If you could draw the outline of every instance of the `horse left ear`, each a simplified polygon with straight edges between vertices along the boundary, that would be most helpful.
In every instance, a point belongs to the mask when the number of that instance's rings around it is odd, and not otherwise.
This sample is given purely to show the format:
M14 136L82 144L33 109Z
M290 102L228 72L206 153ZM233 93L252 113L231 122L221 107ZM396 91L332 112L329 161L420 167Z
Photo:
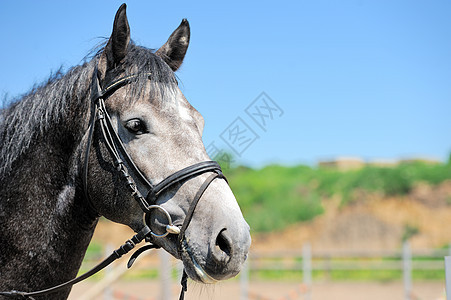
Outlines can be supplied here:
M113 31L105 48L100 58L99 63L99 70L103 77L106 73L106 72L120 64L126 56L128 46L130 42L130 29L128 21L126 14L126 5L124 2L119 8L115 16L113 27Z
M190 27L188 21L184 18L181 23L177 29L173 32L165 44L155 52L159 56L170 66L173 71L176 71L181 65L185 56L189 44L190 38Z

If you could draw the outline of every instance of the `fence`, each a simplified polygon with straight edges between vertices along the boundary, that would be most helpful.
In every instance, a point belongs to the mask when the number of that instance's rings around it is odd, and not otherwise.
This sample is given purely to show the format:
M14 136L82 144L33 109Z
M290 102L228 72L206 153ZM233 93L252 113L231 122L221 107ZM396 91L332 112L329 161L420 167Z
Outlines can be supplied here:
M279 252L252 252L240 276L241 300L255 299L267 299L262 295L251 293L250 288L252 279L255 274L267 272L279 273L290 272L295 273L298 283L294 285L294 289L281 299L301 299L310 300L313 292L311 283L318 278L320 272L323 279L333 279L333 272L369 271L374 272L383 270L396 271L401 275L397 279L404 281L404 299L410 300L415 298L413 293L414 285L412 278L413 272L439 271L444 273L444 257L450 255L450 249L429 249L412 251L407 241L399 251L312 251L310 244L305 244L302 249ZM163 251L160 251L160 264L156 261L142 260L140 264L136 266L135 271L144 270L154 270L162 278L160 296L159 300L174 299L170 287L171 267L170 256ZM119 299L117 290L114 293L106 288L114 281L119 279L123 273L122 263L114 270L107 272L104 279L100 281L85 295L84 299L92 299L105 289L104 299ZM451 275L447 280L451 283Z
M245 270L250 270L249 272L269 271L278 272L293 271L297 272L301 275L303 284L303 299L307 300L311 299L312 288L312 282L315 278L315 274L321 273L323 279L334 279L332 275L335 272L348 273L356 271L368 271L372 273L380 271L396 271L400 274L398 278L395 278L403 281L404 289L404 299L409 300L414 298L412 276L413 272L429 272L437 271L444 274L444 257L450 255L451 247L447 249L428 249L412 251L409 242L405 242L400 250L394 251L317 251L312 251L309 244L304 245L303 250L293 250L274 253L254 253L250 256L249 265ZM252 298L243 296L242 300ZM391 275L389 280L393 279L393 275ZM451 285L451 273L449 280Z

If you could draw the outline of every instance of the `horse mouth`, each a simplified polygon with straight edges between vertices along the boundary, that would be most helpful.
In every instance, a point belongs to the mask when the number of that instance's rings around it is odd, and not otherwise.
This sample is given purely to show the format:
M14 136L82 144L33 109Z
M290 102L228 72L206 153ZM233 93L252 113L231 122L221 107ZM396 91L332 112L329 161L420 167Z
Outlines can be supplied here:
M213 284L218 282L219 281L213 278L205 272L201 266L199 265L194 257L190 256L191 260L191 261L193 264L196 274L203 283L208 284Z
M206 272L201 266L196 259L191 249L186 241L184 239L183 244L183 248L181 260L182 260L185 268L186 272L190 278L196 281L206 284L213 284L219 281L215 279Z

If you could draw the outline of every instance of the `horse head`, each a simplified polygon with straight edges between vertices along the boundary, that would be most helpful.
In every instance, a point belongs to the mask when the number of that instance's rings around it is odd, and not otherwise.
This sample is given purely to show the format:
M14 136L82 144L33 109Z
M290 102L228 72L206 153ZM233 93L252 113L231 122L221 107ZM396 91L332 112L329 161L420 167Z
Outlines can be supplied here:
M150 200L147 185L153 187L178 171L205 161L210 161L202 141L204 121L200 113L192 107L180 90L174 73L181 65L188 48L190 37L190 28L187 20L183 20L164 45L155 52L130 42L130 31L124 4L117 10L112 34L103 50L97 56L97 66L93 79L93 93L127 79L127 84L92 99L102 98L110 126L110 132L99 125L93 130L91 140L86 133L81 148L92 147L85 164L90 167L86 174L86 193L93 210L111 220L128 226L138 232L147 224L153 232L152 242L183 261L186 272L193 279L207 284L235 276L240 270L246 258L250 245L249 225L245 221L231 189L223 178L212 180L197 197L199 202L192 208L192 203L205 181L218 170L214 168L194 174L188 173L174 181ZM127 187L111 152L118 147L124 148L115 155L123 161L136 188L147 202L139 203ZM183 237L177 234L188 216L191 222L183 228ZM174 227L169 235L165 233L169 217ZM119 145L114 146L114 139L108 139L112 135L117 135ZM157 209L149 209L149 205L156 205ZM99 115L91 117L94 123ZM97 109L91 108L91 116Z

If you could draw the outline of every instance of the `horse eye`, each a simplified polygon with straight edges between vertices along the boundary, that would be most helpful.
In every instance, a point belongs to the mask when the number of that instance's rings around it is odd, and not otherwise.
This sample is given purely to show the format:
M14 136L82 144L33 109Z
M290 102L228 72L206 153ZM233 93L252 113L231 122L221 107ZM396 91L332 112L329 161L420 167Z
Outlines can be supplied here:
M126 122L124 126L130 132L134 134L141 134L145 133L146 129L146 128L142 120L138 119L131 119Z

